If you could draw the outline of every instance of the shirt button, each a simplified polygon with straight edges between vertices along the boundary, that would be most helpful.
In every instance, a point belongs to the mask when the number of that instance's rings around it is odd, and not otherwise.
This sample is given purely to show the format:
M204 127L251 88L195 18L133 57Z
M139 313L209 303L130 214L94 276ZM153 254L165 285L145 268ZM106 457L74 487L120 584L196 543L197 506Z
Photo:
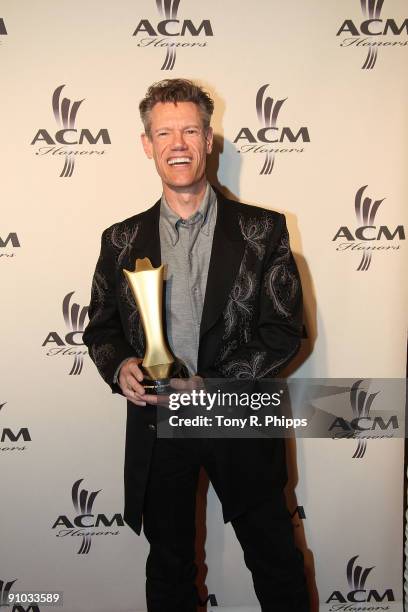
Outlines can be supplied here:
M156 425L155 425L151 423L149 425L148 423L148 428L151 430L156 430Z

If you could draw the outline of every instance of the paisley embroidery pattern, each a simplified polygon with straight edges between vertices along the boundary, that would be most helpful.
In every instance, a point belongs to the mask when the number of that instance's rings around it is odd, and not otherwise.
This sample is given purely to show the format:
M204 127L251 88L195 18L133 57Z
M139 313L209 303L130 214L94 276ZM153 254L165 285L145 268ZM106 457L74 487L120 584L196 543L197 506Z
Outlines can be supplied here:
M113 226L108 235L108 239L112 245L116 253L117 265L121 265L120 264L125 255L129 254L138 233L139 228L139 224L133 225L120 223Z
M260 261L265 254L266 244L266 239L273 227L273 222L271 216L264 212L260 218L255 217L245 218L242 216L239 217L239 223L243 237L249 247L255 254Z
M283 357L269 364L266 368L262 369L262 364L264 363L267 352L255 352L249 360L234 360L225 365L221 368L224 375L242 379L249 379L264 378L268 376L273 377L278 373L282 366L286 365L295 354L297 353L300 340L294 348Z
M271 299L274 309L278 315L284 318L290 319L293 314L293 307L299 295L300 287L300 283L293 265L289 244L289 238L287 230L283 235L277 251L277 255L273 263L266 272L264 280L264 285L267 295Z
M223 373L229 376L240 379L254 379L260 377L260 370L266 355L266 351L261 352L254 352L250 359L246 360L233 360L224 366L222 368Z
M238 323L245 329L252 317L254 309L253 303L257 287L256 273L247 270L246 256L245 254L233 286L225 309L223 314L225 325L225 332L222 339L227 339L237 327Z
M227 358L233 351L237 349L238 345L237 339L232 341L227 343L223 345L222 346L219 354L216 360L215 361L215 366L217 366Z
M96 319L103 314L103 311L105 304L106 295L108 291L108 283L106 277L100 270L96 269L93 279L91 288L91 292L92 318Z
M258 375L259 378L265 378L268 374L271 378L277 375L282 366L286 365L290 360L297 352L299 347L300 341L299 341L294 348L290 351L282 358L276 361L271 364L265 369L261 371Z
M128 312L128 319L130 342L132 346L136 349L138 353L143 354L145 347L145 342L143 328L142 324L133 294L125 278L123 278L120 288L120 294Z
M261 217L248 219L241 217L240 222L242 234L247 244L245 254L238 275L231 292L224 314L225 331L223 339L230 338L229 344L221 349L217 365L223 375L236 378L251 379L276 376L298 351L299 341L292 342L288 345L286 354L275 355L275 360L267 350L239 350L244 345L251 341L253 331L250 324L256 307L255 301L260 281L265 295L271 300L272 307L279 317L291 322L296 322L301 296L301 287L294 260L290 250L289 239L286 227L272 257L272 262L265 272L263 280L259 280L256 272L252 271L252 263L248 264L252 252L260 262L264 258L273 221L270 215L265 214ZM235 350L239 351L239 357L234 358Z

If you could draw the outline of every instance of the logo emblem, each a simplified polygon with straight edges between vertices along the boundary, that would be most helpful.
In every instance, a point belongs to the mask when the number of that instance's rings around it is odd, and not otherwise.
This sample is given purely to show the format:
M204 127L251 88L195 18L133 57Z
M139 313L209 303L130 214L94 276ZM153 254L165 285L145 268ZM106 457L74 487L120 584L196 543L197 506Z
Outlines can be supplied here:
M374 413L370 412L375 399L380 393L380 391L371 393L364 389L364 383L367 389L367 383L363 378L354 382L350 388L349 393L349 402L351 409L352 415L351 419L336 416L330 425L328 431L332 433L333 439L347 438L358 440L356 449L353 455L353 459L362 459L366 452L368 439L379 438L390 438L397 437L400 431L398 414L392 413L388 410L377 409ZM396 401L398 401L398 387L394 389L391 387L386 398L386 404L394 406Z
M366 52L366 56L361 68L365 70L371 70L376 65L379 47L385 46L394 48L408 45L408 39L402 39L402 34L408 35L408 18L399 23L394 19L390 18L382 19L381 16L384 0L359 0L360 7L363 19L361 22L350 19L346 19L342 24L337 32L337 36L345 35L340 44L341 47L360 47L364 50L368 49Z
M61 94L65 85L60 85L54 92L52 99L52 106L55 119L58 125L64 129L75 130L75 123L78 111L84 99L73 102L68 98L64 97L61 101ZM75 164L75 157L67 155L65 157L64 165L60 174L60 177L71 177L73 173Z
M326 602L334 605L327 611L332 612L344 609L358 609L353 606L342 604L360 604L358 608L362 612L390 610L390 606L386 603L395 601L393 590L388 587L382 594L376 589L367 587L367 581L369 577L372 578L371 573L375 566L369 567L364 567L356 563L360 555L356 555L349 560L346 567L346 575L349 588L349 592L345 593L340 590L334 590ZM360 606L366 602L370 602L369 607Z
M385 198L378 200L373 200L367 196L362 199L364 192L368 185L363 186L357 191L355 199L355 211L357 222L360 227L373 225L378 209ZM360 263L357 268L357 271L366 271L370 267L372 256L372 251L367 251L363 253Z
M5 606L5 607L10 605L9 602L9 594L13 585L16 581L16 578L15 580L7 582L0 580L0 607Z
M166 49L166 54L160 70L173 70L175 65L176 59L177 48L181 47L185 48L194 47L198 48L207 46L207 37L213 37L212 25L209 19L204 19L199 23L193 23L191 19L179 20L178 15L180 0L156 0L155 4L161 19L158 23L145 19L141 19L132 35L138 38L137 47L146 47L150 46L158 48Z
M368 577L371 572L375 567L363 568L362 566L355 564L359 556L358 554L350 559L347 565L346 571L347 579L350 590L364 589Z
M78 334L82 335L85 325L85 320L88 314L88 306L81 307L78 303L69 304L74 293L73 291L65 296L62 307L63 315L66 326L69 331L69 336L74 337ZM81 374L83 367L83 353L79 354L76 354L74 358L74 362L68 375L77 375Z
M88 515L92 514L93 505L96 498L101 490L90 492L85 489L80 490L80 486L84 479L80 479L73 484L72 491L72 502L77 515ZM91 547L91 534L84 534L82 537L82 542L77 554L88 554Z
M380 206L386 198L376 199L370 197L366 195L366 190L368 186L364 185L357 190L354 202L354 207L357 225L357 229L353 230L346 226L341 226L336 233L332 241L336 243L336 251L363 251L356 269L358 271L368 271L371 265L374 251L396 251L400 249L400 242L405 240L405 230L403 225L399 225L394 228L391 228L385 225L376 226L375 223Z
M383 4L383 0L360 0L363 14L366 20L375 20L379 19ZM373 69L377 61L378 47L370 47L367 53L367 56L362 66L362 69Z
M82 336L85 326L86 318L88 314L88 306L81 306L75 302L71 303L71 299L75 292L73 291L65 296L62 303L62 311L65 324L68 331L64 335L54 331L49 332L41 346L47 346L47 351L46 356L50 357L57 356L63 356L74 357L73 363L68 375L80 375L83 369L84 357L87 353L87 349L80 348L84 346Z
M62 97L62 91L66 84L56 88L52 96L52 109L58 128L54 135L45 129L39 129L32 140L31 145L40 145L35 154L39 156L61 156L65 159L59 177L72 177L75 166L76 156L99 156L107 153L105 148L85 148L85 144L100 146L112 144L107 128L101 128L94 136L88 128L77 129L76 125L77 115L80 108L85 99L73 101L67 97ZM75 148L78 144L79 148Z
M119 535L119 528L124 526L123 517L118 513L114 514L110 517L102 513L95 514L93 509L94 503L101 490L91 491L81 487L83 480L82 478L74 483L72 487L71 496L73 507L76 515L70 518L66 515L60 515L52 525L52 529L60 528L55 535L60 538L68 536L81 537L81 543L76 553L80 555L88 554L90 551L93 537L98 536ZM91 530L95 527L96 531Z
M304 151L303 143L310 142L310 138L308 128L303 126L295 130L287 126L280 126L279 115L283 106L288 98L279 99L268 95L269 84L265 84L256 92L255 103L256 113L260 126L259 130L252 130L248 127L241 128L233 141L237 146L237 152L241 154L254 153L264 155L264 161L259 171L259 175L270 175L274 167L276 153L300 153Z
M263 128L276 128L277 119L282 106L287 99L275 100L269 96L265 96L265 92L270 85L266 84L258 90L256 97L256 108L258 119ZM275 153L272 149L265 154L265 161L260 171L260 175L265 174L271 174L275 160Z
M380 393L369 393L359 387L363 381L359 380L354 383L350 392L350 402L354 418L357 419L368 417L370 412L371 407L376 397ZM365 454L367 446L367 439L358 439L357 447L352 458L363 458Z
M179 6L180 0L156 0L156 5L160 15L163 19L168 20L177 20L177 14ZM176 47L168 47L166 51L166 55L163 63L160 70L173 70L175 65L176 57Z

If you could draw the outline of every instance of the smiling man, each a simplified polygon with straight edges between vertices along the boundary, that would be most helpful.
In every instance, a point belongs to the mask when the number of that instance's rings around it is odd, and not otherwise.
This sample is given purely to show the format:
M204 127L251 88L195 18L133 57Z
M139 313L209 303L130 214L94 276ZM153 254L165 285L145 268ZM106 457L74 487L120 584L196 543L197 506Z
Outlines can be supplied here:
M114 392L120 392L128 399L125 468L125 521L139 534L142 527L151 547L146 567L146 592L148 612L195 612L197 605L195 553L195 504L199 470L203 465L222 504L224 520L231 522L243 549L245 562L252 574L255 590L263 612L307 612L309 608L301 553L295 548L290 518L282 492L287 480L284 441L275 439L157 439L155 421L156 396L146 394L141 384L143 377L138 365L144 354L145 342L139 314L122 271L133 268L136 258L149 257L155 267L167 263L166 306L167 335L174 354L184 361L192 378L272 378L291 360L300 346L302 306L301 285L290 249L284 215L229 200L209 185L205 172L207 155L212 152L213 134L210 122L214 103L204 90L188 80L172 79L153 84L139 106L143 125L142 143L147 157L154 160L164 193L154 207L110 227L103 233L101 251L94 276L88 326L83 338L100 373Z

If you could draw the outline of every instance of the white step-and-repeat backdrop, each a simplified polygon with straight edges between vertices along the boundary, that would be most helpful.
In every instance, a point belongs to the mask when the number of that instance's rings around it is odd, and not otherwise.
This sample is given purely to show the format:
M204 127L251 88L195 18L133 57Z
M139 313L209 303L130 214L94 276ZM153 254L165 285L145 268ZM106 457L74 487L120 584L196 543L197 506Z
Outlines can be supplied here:
M294 0L260 0L256 2L172 0L72 1L64 0L3 0L0 6L0 53L1 195L0 244L2 371L0 393L1 526L0 606L10 593L25 591L63 591L66 612L128 612L145 609L144 582L145 543L122 520L125 401L109 392L87 355L81 336L87 318L90 284L104 227L149 207L160 195L160 181L141 148L138 104L150 83L168 77L191 77L206 87L217 101L214 122L217 147L210 164L211 179L233 198L285 212L304 289L307 336L293 376L370 378L369 393L377 393L375 377L404 377L406 360L405 281L402 262L406 257L408 37L408 7L405 0ZM292 490L288 490L288 503L305 557L314 610L402 610L403 440L305 440L290 447ZM250 579L230 526L223 527L219 504L210 487L207 502L207 539L199 554L209 568L205 579L208 610L258 610ZM38 612L46 607L24 604L10 609Z

